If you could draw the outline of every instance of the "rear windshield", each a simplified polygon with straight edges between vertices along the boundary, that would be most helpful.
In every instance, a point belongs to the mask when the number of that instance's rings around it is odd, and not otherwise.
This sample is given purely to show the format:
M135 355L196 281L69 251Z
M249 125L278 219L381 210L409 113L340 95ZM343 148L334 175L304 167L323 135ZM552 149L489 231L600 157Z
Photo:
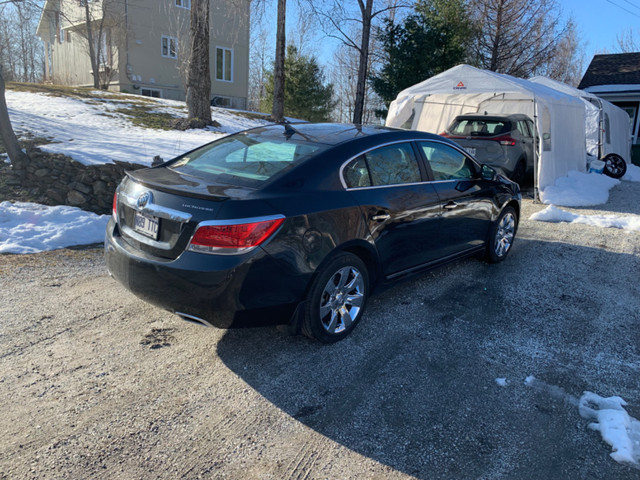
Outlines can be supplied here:
M462 119L454 121L450 128L450 133L454 135L467 136L491 136L505 134L509 133L511 130L511 125L509 121L504 121L492 119Z
M283 138L264 137L258 134L242 133L224 138L193 151L178 159L168 167L183 174L192 175L216 183L220 183L252 187L256 187L270 179L280 172L307 159L311 156L327 148L327 146Z

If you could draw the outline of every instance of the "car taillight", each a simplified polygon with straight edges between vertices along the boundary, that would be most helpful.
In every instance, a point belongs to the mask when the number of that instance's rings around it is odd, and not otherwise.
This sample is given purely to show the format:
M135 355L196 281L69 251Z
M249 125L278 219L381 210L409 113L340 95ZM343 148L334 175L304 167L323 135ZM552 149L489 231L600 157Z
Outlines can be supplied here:
M112 215L115 221L117 222L117 201L118 195L117 191L115 192L114 193L112 207Z
M496 141L500 143L501 145L506 146L515 146L516 144L516 140L509 136L502 136L494 139Z
M446 131L443 132L439 134L440 136L447 137L448 135Z
M189 250L204 253L243 253L258 246L272 236L284 221L284 217L276 217L267 219L227 222L215 224L202 224L197 228L189 246Z

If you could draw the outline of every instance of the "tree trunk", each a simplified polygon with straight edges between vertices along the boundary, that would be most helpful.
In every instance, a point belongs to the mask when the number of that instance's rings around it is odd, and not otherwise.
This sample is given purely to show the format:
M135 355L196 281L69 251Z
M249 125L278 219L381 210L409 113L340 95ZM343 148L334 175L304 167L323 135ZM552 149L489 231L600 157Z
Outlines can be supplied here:
M14 132L9 118L5 95L5 85L2 68L0 64L0 137L10 159L13 164L17 164L22 161L26 160L27 156L21 149L17 138Z
M85 16L87 32L87 40L89 49L89 53L93 78L94 88L100 89L100 84L99 63L96 57L95 45L93 33L92 28L92 20L90 12L90 2L86 1L84 6L85 8Z
M285 33L286 9L286 0L278 0L277 13L276 51L274 71L274 92L272 113L272 117L275 122L284 122L284 106L285 76L284 67L286 42Z
M369 46L373 4L373 0L366 0L366 6L359 0L358 2L360 6L362 17L362 32L356 93L354 108L353 121L354 124L362 124L368 69Z
M496 25L496 29L494 41L492 46L491 57L489 68L489 70L493 71L497 71L500 66L499 58L502 39L501 36L501 30L503 27L503 21L502 19L504 3L500 0L497 10Z
M210 102L211 88L209 53L209 0L192 0L191 6L190 29L190 55L187 72L186 87L186 101L188 109L188 116L190 120L197 119L208 125L212 123Z

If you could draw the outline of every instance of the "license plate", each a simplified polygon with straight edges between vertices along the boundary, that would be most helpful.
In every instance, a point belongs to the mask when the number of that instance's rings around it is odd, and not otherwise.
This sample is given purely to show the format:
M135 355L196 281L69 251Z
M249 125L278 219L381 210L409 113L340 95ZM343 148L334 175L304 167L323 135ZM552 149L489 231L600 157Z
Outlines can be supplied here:
M139 212L135 212L134 221L134 229L135 231L151 238L157 241L159 229L159 220L155 217L149 216Z
M468 148L466 148L466 150L470 155L475 156L476 154L476 148L470 147Z

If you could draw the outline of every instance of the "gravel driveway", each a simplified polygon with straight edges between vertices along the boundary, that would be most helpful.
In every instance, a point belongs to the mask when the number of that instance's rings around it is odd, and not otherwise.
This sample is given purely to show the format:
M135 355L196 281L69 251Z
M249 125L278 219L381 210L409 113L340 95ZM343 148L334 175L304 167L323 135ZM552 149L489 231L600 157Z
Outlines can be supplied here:
M82 478L369 479L409 478L430 479L639 479L640 470L614 462L610 448L580 415L572 399L587 391L625 398L629 415L640 419L640 233L582 225L533 222L527 217L545 207L525 199L519 235L508 260L495 266L471 258L400 284L373 298L359 328L346 340L327 347L273 328L230 331L201 328L139 301L106 275L100 249L64 250L34 255L0 256L0 457L0 478L78 479ZM640 214L640 184L624 182L612 191L610 203L597 210L570 209L582 213ZM530 374L539 379L530 386L524 384Z

